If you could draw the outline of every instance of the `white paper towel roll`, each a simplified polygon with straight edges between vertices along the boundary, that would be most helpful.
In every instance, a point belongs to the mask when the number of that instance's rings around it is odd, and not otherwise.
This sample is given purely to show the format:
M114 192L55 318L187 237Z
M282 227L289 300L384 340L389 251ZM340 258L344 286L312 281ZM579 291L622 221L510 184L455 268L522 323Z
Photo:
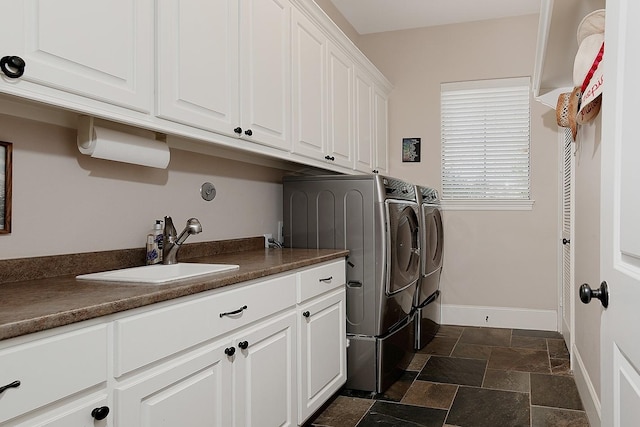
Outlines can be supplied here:
M84 117L80 122L78 132L78 147L81 153L92 157L164 169L168 166L170 159L170 152L167 144L156 140L93 125L93 119L87 121ZM80 129L84 126L89 126L89 128Z

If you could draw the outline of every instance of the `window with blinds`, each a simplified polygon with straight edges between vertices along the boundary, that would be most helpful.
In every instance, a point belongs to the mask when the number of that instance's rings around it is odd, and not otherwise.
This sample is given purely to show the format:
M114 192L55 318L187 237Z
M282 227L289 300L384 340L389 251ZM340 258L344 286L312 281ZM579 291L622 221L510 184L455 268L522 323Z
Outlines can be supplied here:
M482 206L492 209L508 206L526 208L531 206L530 191L530 79L528 77L451 83L442 83L441 88L442 195L443 203Z

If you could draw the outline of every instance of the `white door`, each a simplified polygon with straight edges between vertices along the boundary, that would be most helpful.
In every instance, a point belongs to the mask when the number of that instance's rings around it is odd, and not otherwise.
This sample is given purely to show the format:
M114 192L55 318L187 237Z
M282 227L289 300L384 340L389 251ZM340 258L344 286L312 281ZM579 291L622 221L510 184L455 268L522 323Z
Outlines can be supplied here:
M292 8L292 74L293 108L292 112L293 128L293 152L320 160L324 158L326 146L326 104L327 82L326 76L327 38L312 21L297 9Z
M298 311L299 332L300 336L299 349L299 392L298 421L300 425L308 418L346 382L346 333L345 290L343 286L331 293L317 298L301 307Z
M563 142L563 171L562 178L563 182L562 201L562 279L561 306L561 331L568 349L573 355L574 307L575 296L574 273L574 251L570 241L573 239L574 186L575 178L575 165L574 146L570 129L564 127L564 132L559 132Z
M206 347L179 358L168 361L157 369L153 369L134 378L117 387L114 394L114 412L108 417L115 417L114 426L160 427L214 427L226 427L231 425L231 391L233 387L231 366L224 352L230 342L225 342Z
M640 169L637 162L640 158L640 143L638 135L638 114L637 96L640 91L640 57L638 53L640 49L640 3L636 0L608 0L607 5L605 39L605 83L603 96L602 115L601 269L602 279L608 283L610 294L609 307L603 311L601 331L602 426L640 426L640 341L638 333L640 321L640 222Z
M291 107L290 70L291 59L290 50L290 19L291 7L288 0L243 0L241 4L240 64L241 70L240 100L241 110L241 137L274 147L289 150L291 146L290 111Z
M234 136L234 129L240 124L239 109L239 54L238 50L239 16L239 7L236 0L222 0L205 2L194 0L166 0L157 3L157 78L158 116L170 120Z
M387 164L388 136L388 102L387 95L376 88L374 92L374 143L375 155L374 172L377 173L386 174L388 168Z
M373 95L373 84L370 78L362 71L356 68L354 80L355 94L354 98L355 104L355 163L354 168L363 172L370 173L374 162L373 160L374 154L372 145L373 143L373 110L374 106Z
M102 0L96 1L74 0L41 1L35 0L25 0L16 2L2 1L3 24L0 29L0 56L13 55L21 57L26 64L23 76L16 80L0 79L0 86L4 80L8 91L24 89L29 97L43 95L49 100L61 91L145 112L151 109L153 93L153 3L149 0Z
M235 346L236 350L233 362L234 375L235 417L233 425L240 426L292 426L296 425L296 365L296 313L290 313L262 323L257 326L236 334Z
M354 139L353 122L353 82L354 64L340 48L329 41L328 48L328 146L328 154L332 162L341 166L353 167L353 160L351 146Z

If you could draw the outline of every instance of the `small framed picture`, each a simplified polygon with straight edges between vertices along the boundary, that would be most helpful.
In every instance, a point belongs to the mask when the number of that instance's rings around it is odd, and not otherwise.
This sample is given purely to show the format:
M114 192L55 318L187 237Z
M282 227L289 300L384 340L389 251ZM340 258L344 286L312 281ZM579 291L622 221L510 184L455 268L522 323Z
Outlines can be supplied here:
M12 144L7 142L0 141L0 234L7 234L11 232L11 207L12 185Z
M403 138L402 147L402 162L420 162L420 152L421 138Z

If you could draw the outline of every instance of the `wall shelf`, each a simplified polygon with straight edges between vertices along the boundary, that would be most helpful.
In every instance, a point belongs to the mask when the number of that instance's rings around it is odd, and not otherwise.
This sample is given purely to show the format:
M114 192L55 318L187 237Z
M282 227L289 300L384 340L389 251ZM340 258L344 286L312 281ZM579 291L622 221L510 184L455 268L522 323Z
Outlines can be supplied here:
M605 8L605 0L542 0L541 5L533 80L533 97L543 104L555 109L559 93L571 92L573 86L573 62L578 49L576 36L577 28L584 16L595 10Z

